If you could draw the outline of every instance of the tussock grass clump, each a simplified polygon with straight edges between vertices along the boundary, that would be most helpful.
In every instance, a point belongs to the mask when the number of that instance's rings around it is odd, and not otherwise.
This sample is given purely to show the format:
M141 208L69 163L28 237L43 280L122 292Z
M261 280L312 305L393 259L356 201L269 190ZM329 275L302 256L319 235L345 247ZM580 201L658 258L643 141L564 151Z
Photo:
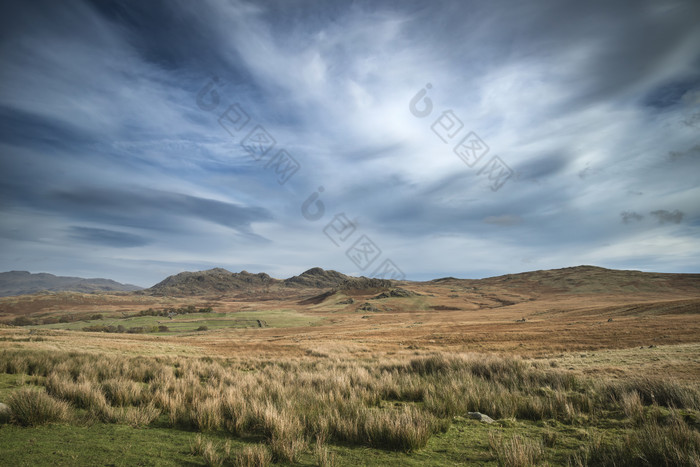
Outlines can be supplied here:
M489 437L489 443L492 453L500 466L509 467L527 467L539 465L543 458L544 452L542 442L538 440L530 440L517 435L505 440L502 436L491 433Z
M317 442L314 449L314 453L317 465L320 467L331 467L336 465L335 455L329 451L329 449L321 442Z
M431 420L429 416L412 407L404 407L401 411L391 412L368 411L364 427L364 431L369 445L379 448L409 452L423 448L433 433Z
M222 419L221 402L216 398L208 398L206 399L197 399L193 401L190 416L193 426L201 431L213 431L219 429L222 424Z
M662 378L653 378L646 377L627 380L603 383L600 391L602 394L614 399L620 400L627 394L633 392L637 393L643 405L651 405L656 404L666 407L684 408L696 410L700 410L700 390L697 386L693 386L670 379Z
M79 382L73 382L71 378L65 374L51 373L46 380L45 385L47 392L51 395L69 402L79 408L86 409L92 413L97 414L101 414L106 412L108 408L108 404L103 393L97 386L82 376Z
M230 389L222 394L220 407L221 415L221 423L226 430L235 436L242 434L249 424L247 405L240 392Z
M199 456L204 452L205 445L207 442L203 436L197 434L190 444L190 452L192 455Z
M102 391L107 399L112 405L121 407L131 405L137 405L141 403L143 399L143 390L142 385L136 382L121 377L119 378L112 378L103 382L101 386Z
M633 467L680 466L697 467L700 463L700 433L690 428L683 421L674 420L668 425L663 425L650 421L640 428L625 436L622 440L609 444L604 444L598 439L591 442L584 447L581 452L574 455L569 459L569 465L580 466L614 465L620 467Z
M134 427L141 427L148 426L160 416L161 412L154 404L150 403L148 405L135 407L127 407L120 410L122 411L117 411L116 419L117 423L124 423Z
M223 464L224 460L220 454L216 445L210 441L206 441L203 446L201 455L206 465L212 467L217 467Z
M63 422L68 420L71 413L69 405L65 402L54 398L42 391L26 388L22 388L12 393L8 399L7 403L12 411L12 418L15 423L25 426L34 426L41 425L53 422Z
M272 457L267 447L263 445L254 445L252 446L247 446L237 451L230 459L232 464L237 467L268 467L272 462Z
M641 424L644 420L644 407L638 392L632 391L622 395L620 402L624 414L636 424Z

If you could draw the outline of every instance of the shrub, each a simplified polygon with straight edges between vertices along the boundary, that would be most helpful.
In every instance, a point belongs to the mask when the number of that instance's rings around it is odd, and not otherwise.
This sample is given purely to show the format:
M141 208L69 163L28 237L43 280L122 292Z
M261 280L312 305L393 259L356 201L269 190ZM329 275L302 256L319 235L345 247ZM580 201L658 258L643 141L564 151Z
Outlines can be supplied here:
M208 329L208 327L204 325L200 326L195 330L200 331L207 331Z
M12 415L13 419L17 424L25 426L35 426L53 422L61 422L66 421L69 417L70 409L66 402L55 399L49 395L42 391L34 390L26 388L22 388L12 393L8 400L8 404L12 411Z
M35 324L34 320L31 319L25 316L19 316L10 321L10 324L14 326L24 326L33 325Z

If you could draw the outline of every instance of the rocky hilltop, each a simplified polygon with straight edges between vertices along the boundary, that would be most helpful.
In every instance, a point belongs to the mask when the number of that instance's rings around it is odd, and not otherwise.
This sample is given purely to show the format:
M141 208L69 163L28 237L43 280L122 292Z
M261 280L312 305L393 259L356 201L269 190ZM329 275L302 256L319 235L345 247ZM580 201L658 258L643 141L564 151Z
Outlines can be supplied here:
M234 273L222 268L193 272L184 272L171 276L141 293L162 296L182 296L233 293L255 293L263 289L283 294L288 293L295 289L330 289L334 290L355 289L386 288L391 286L391 282L387 280L348 276L336 271L314 267L300 274L284 280L275 279L265 273L252 274L246 271Z
M122 291L127 292L140 290L141 287L129 284L123 284L112 280L99 278L89 279L74 277L58 276L47 273L38 273L34 274L27 271L11 271L0 273L0 296L11 296L31 294L43 292L63 292L67 291L85 293Z
M201 295L244 290L250 288L259 288L272 285L280 281L264 273L253 274L246 271L234 273L222 268L216 268L208 270L193 272L183 272L169 277L145 291L155 295L170 295L174 296L187 295Z
M288 287L301 287L324 288L332 288L336 287L350 279L351 277L333 270L325 270L319 267L315 267L306 271L299 275L284 280L284 285Z

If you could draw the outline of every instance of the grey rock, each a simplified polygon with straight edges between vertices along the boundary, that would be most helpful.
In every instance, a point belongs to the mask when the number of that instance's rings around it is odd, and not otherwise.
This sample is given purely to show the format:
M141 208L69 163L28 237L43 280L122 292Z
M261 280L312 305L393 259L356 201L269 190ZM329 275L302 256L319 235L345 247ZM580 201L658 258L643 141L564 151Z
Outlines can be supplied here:
M489 424L494 423L493 419L487 415L483 414L479 412L468 412L468 416L473 419L475 419Z

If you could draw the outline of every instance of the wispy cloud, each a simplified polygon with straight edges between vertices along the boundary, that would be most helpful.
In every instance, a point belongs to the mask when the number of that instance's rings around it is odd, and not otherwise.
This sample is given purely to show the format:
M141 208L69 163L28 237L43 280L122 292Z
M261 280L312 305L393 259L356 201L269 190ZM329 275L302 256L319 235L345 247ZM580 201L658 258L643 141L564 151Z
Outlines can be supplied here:
M70 275L106 276L146 285L181 269L212 265L290 275L315 265L364 274L322 232L335 215L342 212L412 279L438 275L473 276L584 263L672 271L694 271L698 263L700 216L698 208L697 106L700 93L700 27L697 22L700 6L695 1L591 2L391 2L188 2L4 2L0 10L0 206L3 268L41 270ZM497 193L430 130L437 116L448 109L458 115L467 131L475 131L515 174ZM222 112L235 102L271 135L300 165L300 170L282 186L264 162L255 161L217 122ZM408 103L427 83L435 111L428 119L415 118ZM220 105L212 112L198 108L195 96L216 75ZM318 221L302 217L301 204L316 191L326 210Z

